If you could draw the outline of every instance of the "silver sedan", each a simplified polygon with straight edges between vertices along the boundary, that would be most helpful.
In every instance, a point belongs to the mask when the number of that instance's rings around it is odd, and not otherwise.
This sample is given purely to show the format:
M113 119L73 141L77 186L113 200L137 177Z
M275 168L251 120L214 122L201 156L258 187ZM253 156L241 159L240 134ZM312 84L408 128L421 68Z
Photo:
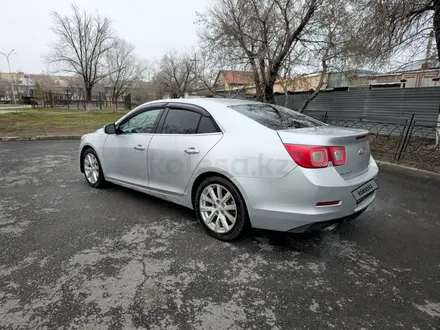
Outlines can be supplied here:
M222 240L232 240L241 235L247 227L299 233L334 227L342 222L354 219L367 209L375 197L378 186L375 179L378 173L378 167L370 154L367 130L333 127L281 106L243 100L217 99L173 99L150 102L136 108L117 121L82 137L80 147L80 168L89 184L95 188L101 188L108 182L127 187L194 209L201 223L211 235Z

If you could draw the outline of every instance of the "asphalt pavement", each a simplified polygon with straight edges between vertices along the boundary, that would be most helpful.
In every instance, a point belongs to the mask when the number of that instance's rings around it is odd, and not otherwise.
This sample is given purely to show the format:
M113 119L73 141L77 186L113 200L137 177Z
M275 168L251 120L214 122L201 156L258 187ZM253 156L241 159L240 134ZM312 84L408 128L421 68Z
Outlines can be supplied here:
M440 187L437 183L389 172L381 171L379 179L380 189L373 205L359 219L332 232L324 232L313 235L292 235L254 230L243 239L233 243L221 242L207 235L190 210L121 187L111 186L103 190L91 189L78 169L77 150L79 141L0 142L0 329L267 329L440 329Z

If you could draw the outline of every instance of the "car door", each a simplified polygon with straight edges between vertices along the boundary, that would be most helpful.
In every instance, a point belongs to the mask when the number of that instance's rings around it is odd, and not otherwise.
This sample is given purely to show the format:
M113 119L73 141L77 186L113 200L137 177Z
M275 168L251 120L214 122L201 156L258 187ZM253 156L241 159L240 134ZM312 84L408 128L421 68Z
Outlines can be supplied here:
M201 108L187 104L169 104L160 122L157 133L152 138L149 146L148 155L149 188L175 195L182 195L195 169L209 151L222 137L222 133L212 118L207 111Z
M109 135L105 141L103 153L104 154L105 174L107 178L116 181L133 184L142 187L148 187L148 178L147 155L148 146L152 138L155 131L161 115L164 110L164 105L160 106L155 105L140 109L125 119L117 125L117 130L116 134Z

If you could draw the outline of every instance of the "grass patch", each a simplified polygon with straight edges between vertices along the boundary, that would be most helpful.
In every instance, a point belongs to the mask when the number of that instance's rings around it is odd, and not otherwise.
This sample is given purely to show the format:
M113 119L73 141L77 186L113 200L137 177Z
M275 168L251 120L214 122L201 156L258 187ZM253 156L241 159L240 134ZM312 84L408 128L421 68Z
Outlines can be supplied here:
M374 135L371 140L371 150L374 157L378 160L394 163L440 173L440 150L438 147L434 149L435 145L435 139L429 138L424 138L413 136L407 141L407 147L403 151L400 160L397 162L397 157L400 137Z
M0 137L25 137L40 136L63 135L80 135L95 131L97 129L102 127L106 124L114 122L123 116L128 111L119 111L115 113L111 110L95 110L91 111L77 110L65 110L61 109L49 110L42 110L30 109L25 111L0 114Z

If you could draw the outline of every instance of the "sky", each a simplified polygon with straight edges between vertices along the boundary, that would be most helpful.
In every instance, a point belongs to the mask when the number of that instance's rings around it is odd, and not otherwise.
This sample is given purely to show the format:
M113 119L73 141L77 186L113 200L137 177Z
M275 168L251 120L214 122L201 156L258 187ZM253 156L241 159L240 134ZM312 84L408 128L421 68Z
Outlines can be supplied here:
M197 45L196 12L203 12L211 0L77 0L73 1L79 8L94 12L98 11L101 15L109 17L112 21L112 26L117 36L125 39L135 45L137 55L146 60L154 61L171 49L184 50L189 50ZM44 56L50 52L50 46L57 39L51 30L52 20L51 11L55 10L64 15L70 15L72 1L66 0L0 0L0 52L7 53L13 48L17 54L10 57L11 72L21 71L30 74L38 74L48 69ZM8 68L6 58L0 54L0 72L8 72Z

